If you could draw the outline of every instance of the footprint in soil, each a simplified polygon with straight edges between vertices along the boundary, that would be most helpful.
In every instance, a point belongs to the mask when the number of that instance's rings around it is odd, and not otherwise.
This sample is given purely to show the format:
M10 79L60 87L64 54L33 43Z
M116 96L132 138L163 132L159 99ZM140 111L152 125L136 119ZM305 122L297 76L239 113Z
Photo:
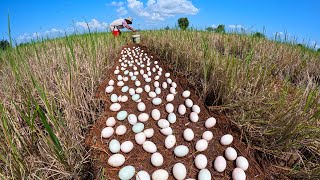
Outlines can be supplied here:
M108 73L108 79L99 86L99 96L105 103L105 110L91 130L86 139L86 144L93 150L92 154L96 160L93 166L97 170L102 168L106 179L139 179L143 180L152 179L158 180L163 179L240 179L263 179L262 172L256 165L254 160L243 144L231 135L233 131L225 132L222 127L225 123L223 118L212 117L203 103L193 90L182 89L187 81L181 77L177 78L169 72L168 67L160 62L156 57L148 53L145 47L134 45L130 45L122 48L121 52L114 66ZM254 162L249 168L249 163ZM183 87L179 82L183 82Z

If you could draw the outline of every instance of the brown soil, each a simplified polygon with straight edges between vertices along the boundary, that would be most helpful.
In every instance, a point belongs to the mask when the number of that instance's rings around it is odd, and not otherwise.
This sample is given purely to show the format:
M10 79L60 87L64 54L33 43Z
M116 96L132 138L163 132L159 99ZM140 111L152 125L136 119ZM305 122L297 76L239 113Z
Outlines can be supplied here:
M195 142L200 139L204 131L208 130L203 126L206 119L212 116L217 119L217 123L215 127L209 130L213 132L214 138L209 143L208 149L201 153L206 155L208 159L208 164L207 168L211 172L213 179L231 179L231 175L232 171L235 167L235 161L227 161L227 167L225 171L221 173L216 172L213 167L213 162L216 157L220 155L224 156L224 150L229 146L222 146L219 142L222 135L228 133L234 135L234 141L230 146L236 149L238 156L243 156L247 158L249 162L249 169L246 171L247 179L265 179L265 173L254 157L253 151L240 140L241 134L237 127L233 126L227 118L221 115L214 114L206 109L204 102L196 95L195 90L188 82L186 78L182 77L176 77L170 76L173 81L177 83L177 89L178 93L172 103L176 111L179 105L184 103L184 99L180 94L185 90L191 90L191 98L195 104L199 105L201 109L199 116L199 120L196 124L189 121L189 117L190 109L187 108L187 114L182 116L177 113L177 122L170 125L174 131L177 141L176 145L185 145L189 147L189 151L188 155L182 158L175 157L173 153L174 148L168 150L164 146L165 136L160 133L159 128L156 123L151 117L145 124L145 128L153 128L155 133L151 140L157 145L158 151L164 156L164 164L160 167L156 168L151 165L150 160L151 154L144 151L141 145L136 144L134 138L134 134L131 130L131 125L126 121L117 121L116 127L122 124L128 128L126 135L120 136L115 135L108 139L100 139L101 131L106 126L105 123L107 118L112 116L115 117L117 113L109 110L111 104L110 95L105 93L105 89L110 79L116 80L116 75L113 74L115 67L120 64L117 58L113 67L106 73L107 79L100 84L96 97L104 101L105 105L105 110L89 132L85 142L87 146L91 149L92 156L95 160L93 167L96 173L100 168L104 168L107 179L118 179L118 173L121 168L110 167L107 163L108 157L113 154L108 150L108 142L114 138L122 142L129 140L134 143L134 148L129 154L124 154L126 158L126 163L122 166L131 165L135 167L137 172L141 170L147 171L150 175L156 170L162 168L168 171L170 175L170 179L174 179L172 175L172 168L175 163L180 162L184 164L187 168L187 178L196 178L199 171L194 164L194 158L200 152L195 152ZM161 118L166 118L168 114L165 110L165 103L163 103L159 106L155 107L152 103L146 92L142 92L141 97L147 108L145 112L150 113L152 109L157 108L161 111ZM137 111L136 103L132 101L128 92L126 94L129 98L128 102L121 104L121 109L126 110L129 114L133 113L137 115L141 112ZM191 128L195 133L195 139L191 142L184 141L182 134L186 128ZM163 74L159 80L160 84L165 80L164 73L169 72L173 74L167 66L154 56L153 60L159 60L159 66L164 69ZM162 89L160 96L165 102L165 98L169 91L169 87L165 90ZM118 94L123 94L118 86L113 93ZM130 80L125 83L130 87L134 86L133 82ZM144 87L145 82L141 80L141 87ZM132 47L135 45L129 45L124 47ZM145 47L140 47L146 51ZM148 53L149 57L153 54Z

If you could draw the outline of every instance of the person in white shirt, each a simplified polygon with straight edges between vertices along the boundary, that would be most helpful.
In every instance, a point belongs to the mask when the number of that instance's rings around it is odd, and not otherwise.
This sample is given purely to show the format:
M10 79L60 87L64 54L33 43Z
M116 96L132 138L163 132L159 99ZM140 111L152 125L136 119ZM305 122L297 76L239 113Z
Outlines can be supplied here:
M127 24L132 24L133 18L131 17L127 17L129 18L122 19L122 18L115 20L111 23L109 27L112 33L115 37L121 35L121 33L120 29L126 28L134 32L136 32L136 30L132 27Z

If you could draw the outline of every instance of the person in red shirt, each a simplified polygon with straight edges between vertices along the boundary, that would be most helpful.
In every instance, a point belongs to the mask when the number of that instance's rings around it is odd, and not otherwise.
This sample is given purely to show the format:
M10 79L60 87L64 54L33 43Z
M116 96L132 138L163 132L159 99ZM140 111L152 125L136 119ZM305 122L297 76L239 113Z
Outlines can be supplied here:
M122 19L122 18L115 20L111 23L109 27L112 33L115 37L121 35L121 33L120 29L126 28L134 32L136 32L136 30L132 27L128 25L131 24L132 24L133 18L131 17L127 17L129 18Z

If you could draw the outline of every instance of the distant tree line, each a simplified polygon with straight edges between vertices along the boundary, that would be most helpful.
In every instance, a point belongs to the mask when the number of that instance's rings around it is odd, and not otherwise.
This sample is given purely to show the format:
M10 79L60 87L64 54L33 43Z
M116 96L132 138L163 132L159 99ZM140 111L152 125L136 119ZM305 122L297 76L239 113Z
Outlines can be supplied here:
M6 40L1 40L0 43L0 48L1 50L5 50L10 47L10 43Z

